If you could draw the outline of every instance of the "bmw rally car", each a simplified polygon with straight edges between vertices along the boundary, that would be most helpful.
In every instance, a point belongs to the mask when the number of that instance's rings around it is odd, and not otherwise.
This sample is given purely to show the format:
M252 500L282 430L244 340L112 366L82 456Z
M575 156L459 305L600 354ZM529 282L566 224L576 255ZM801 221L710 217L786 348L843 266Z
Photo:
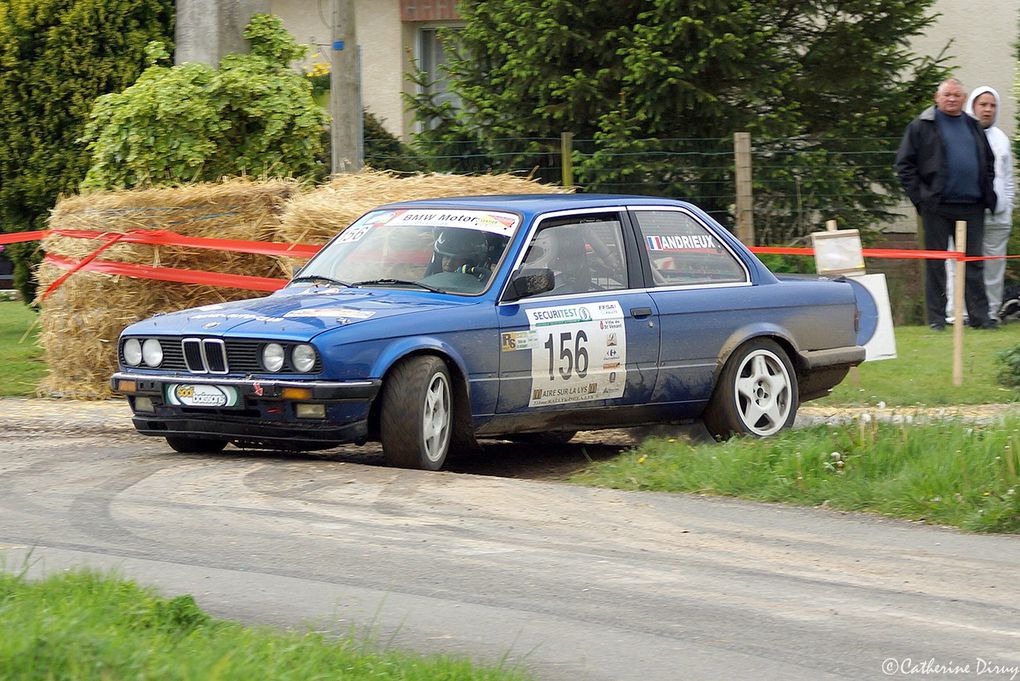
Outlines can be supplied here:
M164 437L175 451L216 452L229 443L247 447L308 450L380 440L388 464L436 470L442 467L450 449L473 447L477 438L498 436L551 442L568 440L577 430L702 420L715 436L768 436L792 424L800 402L827 394L866 353L856 342L857 309L850 284L816 277L780 281L722 226L690 203L648 197L583 195L473 197L389 204L367 213L333 239L282 289L270 296L159 315L127 327L119 340L119 371L111 378L114 391L127 395L139 433Z

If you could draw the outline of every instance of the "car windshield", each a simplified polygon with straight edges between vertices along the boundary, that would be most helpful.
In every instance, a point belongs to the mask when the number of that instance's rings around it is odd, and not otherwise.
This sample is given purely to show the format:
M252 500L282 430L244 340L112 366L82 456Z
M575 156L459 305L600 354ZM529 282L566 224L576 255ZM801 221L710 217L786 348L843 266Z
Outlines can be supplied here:
M479 210L444 210L430 209L373 210L347 228L303 268L291 284L301 281L335 280L355 286L431 289L449 293L468 295L480 293L487 288L519 224L519 217L511 213Z

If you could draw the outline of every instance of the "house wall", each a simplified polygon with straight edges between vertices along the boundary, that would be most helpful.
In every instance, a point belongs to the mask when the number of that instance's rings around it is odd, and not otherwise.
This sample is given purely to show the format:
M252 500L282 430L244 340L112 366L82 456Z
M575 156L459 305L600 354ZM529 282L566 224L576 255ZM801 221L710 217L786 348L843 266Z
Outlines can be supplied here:
M961 80L968 90L981 85L989 85L999 92L1002 101L997 124L1012 138L1016 131L1017 96L1015 90L1017 72L1016 46L1020 32L1020 0L937 0L934 10L942 14L926 35L912 42L916 53L936 57L951 39L948 51L955 66L954 75Z
M1015 46L1020 36L1020 0L937 0L933 9L941 15L926 35L913 41L912 46L919 54L937 56L948 43L957 75L968 88L986 84L996 88L1002 98L999 125L1012 137L1016 131L1017 98L1014 89L1016 74ZM415 45L416 21L448 18L450 0L355 0L358 39L362 50L362 96L365 107L384 120L384 125L393 133L406 138L413 125L404 110L401 93L410 89L403 76ZM281 17L289 31L301 42L313 44L319 52L313 59L327 62L331 34L330 23L331 0L270 0L271 11Z
M403 73L406 61L404 26L401 22L399 0L355 0L355 15L357 39L361 49L362 75L362 102L364 107L381 119L388 130L397 135L404 135L404 108L401 96L404 86ZM280 17L287 29L299 43L311 45L309 63L321 62L328 64L332 39L331 0L272 0L270 12Z

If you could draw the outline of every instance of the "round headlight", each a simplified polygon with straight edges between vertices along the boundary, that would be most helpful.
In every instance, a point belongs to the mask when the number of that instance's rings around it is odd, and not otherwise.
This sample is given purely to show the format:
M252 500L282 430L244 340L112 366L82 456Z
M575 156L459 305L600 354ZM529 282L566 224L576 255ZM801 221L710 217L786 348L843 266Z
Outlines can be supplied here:
M316 358L316 354L313 346L306 344L301 344L294 347L292 351L292 361L295 368L300 372L310 372L314 366Z
M279 344L275 343L270 343L264 346L262 354L263 364L268 371L275 372L280 371L284 364L284 360L285 356L283 347Z
M160 342L156 339L151 338L144 341L142 345L142 357L146 365L150 367L158 367L163 360L163 352Z
M142 361L142 347L140 341L135 338L130 338L125 341L123 348L123 353L126 363L132 366L138 366Z

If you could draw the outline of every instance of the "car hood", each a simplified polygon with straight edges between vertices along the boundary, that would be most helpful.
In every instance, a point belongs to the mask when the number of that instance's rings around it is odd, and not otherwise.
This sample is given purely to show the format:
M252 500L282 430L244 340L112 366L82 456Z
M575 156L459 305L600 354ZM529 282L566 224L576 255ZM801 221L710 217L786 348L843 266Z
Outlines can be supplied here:
M129 326L124 332L130 334L187 335L221 336L225 335L267 338L308 339L323 331L345 325L369 323L385 318L413 313L432 313L458 304L422 291L347 289L316 287L285 289L266 297L204 306L156 316Z

